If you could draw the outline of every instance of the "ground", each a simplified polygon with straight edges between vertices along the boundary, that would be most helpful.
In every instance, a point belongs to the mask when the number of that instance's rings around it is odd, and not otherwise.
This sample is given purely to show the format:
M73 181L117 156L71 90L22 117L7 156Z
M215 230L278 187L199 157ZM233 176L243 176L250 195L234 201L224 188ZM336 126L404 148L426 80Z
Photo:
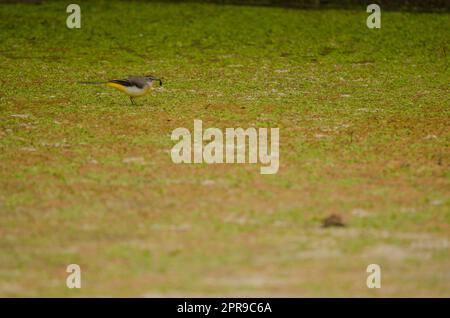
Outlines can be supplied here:
M450 296L450 182L449 14L382 12L382 29L367 29L365 10L298 10L281 8L162 3L81 1L81 29L66 28L66 2L55 2L38 5L13 4L0 6L0 296L288 296ZM261 175L257 164L216 165L171 163L171 131L179 126L193 129L193 119L202 119L204 127L280 127L280 169L276 175ZM127 97L111 88L77 84L81 81L97 81L151 73L164 79L163 88L131 105ZM73 263L81 265L82 289L66 288L66 265ZM368 289L366 267L373 263L382 266L382 289ZM343 217L346 228L321 228L322 220L333 213Z

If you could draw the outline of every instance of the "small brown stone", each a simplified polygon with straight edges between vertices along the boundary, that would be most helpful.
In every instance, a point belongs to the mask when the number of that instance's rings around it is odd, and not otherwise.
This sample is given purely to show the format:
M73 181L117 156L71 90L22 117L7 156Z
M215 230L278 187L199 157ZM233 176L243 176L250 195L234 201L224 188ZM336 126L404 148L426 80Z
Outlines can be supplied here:
M330 215L323 220L322 225L324 227L344 227L345 225L341 216L336 214L331 214L333 215Z

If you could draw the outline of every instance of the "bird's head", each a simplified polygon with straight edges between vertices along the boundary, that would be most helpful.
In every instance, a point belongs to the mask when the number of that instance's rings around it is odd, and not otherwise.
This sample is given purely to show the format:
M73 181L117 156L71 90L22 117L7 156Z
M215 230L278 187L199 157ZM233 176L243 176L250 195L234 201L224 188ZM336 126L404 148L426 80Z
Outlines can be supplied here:
M162 86L162 80L151 75L146 75L145 77L147 81L149 81L151 83L154 81L159 81L160 86Z

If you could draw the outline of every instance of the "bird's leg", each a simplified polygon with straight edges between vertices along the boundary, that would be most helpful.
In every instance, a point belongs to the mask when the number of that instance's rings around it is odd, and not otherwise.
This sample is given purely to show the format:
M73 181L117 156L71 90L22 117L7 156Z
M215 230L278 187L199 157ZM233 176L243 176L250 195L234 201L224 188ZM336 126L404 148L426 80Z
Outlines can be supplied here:
M130 100L133 106L134 104L135 106L135 104L134 100L132 96L130 96Z

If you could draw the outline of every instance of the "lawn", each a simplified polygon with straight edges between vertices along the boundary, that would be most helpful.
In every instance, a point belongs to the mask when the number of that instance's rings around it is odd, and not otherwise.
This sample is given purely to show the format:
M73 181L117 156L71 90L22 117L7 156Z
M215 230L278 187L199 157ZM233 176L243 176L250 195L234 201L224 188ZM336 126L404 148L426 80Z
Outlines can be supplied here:
M301 10L265 7L107 1L81 1L81 29L66 28L66 2L45 2L40 5L16 4L0 5L0 296L368 296L372 297L425 296L450 296L450 67L450 17L448 13L382 12L382 29L366 28L366 10ZM193 119L202 119L204 127L280 127L280 168L276 175L260 175L259 164L173 164L170 155L172 130L181 126L193 130ZM106 86L80 85L78 81L98 81L150 73L163 78L164 85L152 95L137 99L134 107L125 95ZM382 289L369 289L366 285L366 266L379 263L382 270ZM74 263L81 265L82 289L66 288L66 265ZM346 225L342 228L322 228L322 220L330 214L341 215Z

